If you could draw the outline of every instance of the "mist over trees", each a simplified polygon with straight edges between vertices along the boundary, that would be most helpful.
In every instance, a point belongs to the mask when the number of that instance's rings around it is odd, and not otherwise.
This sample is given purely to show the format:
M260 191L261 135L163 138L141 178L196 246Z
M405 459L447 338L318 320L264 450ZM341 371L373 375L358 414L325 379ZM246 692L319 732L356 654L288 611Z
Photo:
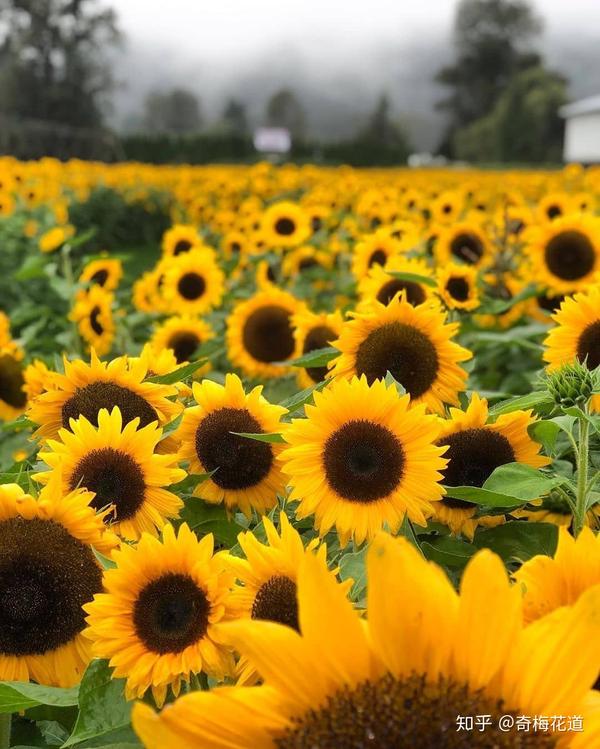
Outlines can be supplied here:
M95 127L102 121L106 106L106 99L113 87L112 71L104 56L106 50L117 43L120 37L114 11L94 0L3 0L0 4L0 99L2 111L8 115L80 127Z

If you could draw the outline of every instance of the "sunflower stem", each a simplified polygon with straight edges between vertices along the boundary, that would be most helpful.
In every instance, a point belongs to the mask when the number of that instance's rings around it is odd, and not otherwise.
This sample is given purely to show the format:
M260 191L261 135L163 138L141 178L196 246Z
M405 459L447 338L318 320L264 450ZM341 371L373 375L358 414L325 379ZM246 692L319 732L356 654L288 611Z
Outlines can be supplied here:
M586 416L579 419L579 447L577 453L577 482L576 511L574 517L573 528L574 536L577 537L583 528L585 520L588 488L588 471L589 449L589 425L587 419L587 406L584 410Z
M0 714L0 749L7 749L10 747L12 715L9 713L3 713L5 714Z

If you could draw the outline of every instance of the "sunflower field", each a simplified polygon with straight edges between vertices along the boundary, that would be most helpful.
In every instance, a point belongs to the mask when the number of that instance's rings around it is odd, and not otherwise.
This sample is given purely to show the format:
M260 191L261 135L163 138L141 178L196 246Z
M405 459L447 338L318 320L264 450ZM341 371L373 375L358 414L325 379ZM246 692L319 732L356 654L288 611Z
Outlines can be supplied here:
M3 157L0 168L0 747L148 749L598 749L600 742L600 304L600 170L570 165L558 172L323 168L309 165L161 166L54 161L22 162Z

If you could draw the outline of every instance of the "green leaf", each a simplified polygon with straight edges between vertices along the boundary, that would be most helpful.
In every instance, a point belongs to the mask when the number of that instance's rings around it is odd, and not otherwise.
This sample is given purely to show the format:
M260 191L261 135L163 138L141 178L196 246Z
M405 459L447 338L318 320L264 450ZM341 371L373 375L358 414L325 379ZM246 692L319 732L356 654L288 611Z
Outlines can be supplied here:
M495 299L490 298L485 300L478 310L478 313L498 315L508 311L517 304L521 302L534 297L539 293L536 287L532 285L527 287L510 299L507 300Z
M397 381L389 370L386 373L384 380L386 386L393 385L397 391L400 396L405 395L407 391L403 385L398 381Z
M529 436L535 441L541 443L547 453L551 453L554 448L558 436L562 427L553 420L541 420L530 425L528 429Z
M475 534L474 545L478 548L488 548L498 554L505 561L515 561L523 562L537 555L546 555L551 556L555 553L558 541L558 526L548 523L538 523L515 521L487 529L479 528Z
M88 667L83 677L79 690L79 714L71 735L63 746L66 747L90 739L107 734L115 730L129 725L132 704L126 701L124 695L125 680L112 678L112 670L105 660L93 660Z
M271 443L286 443L281 433L246 433L230 432L230 434L262 442Z
M420 544L415 533L412 523L409 519L407 514L405 514L401 525L397 534L404 537L420 551Z
M203 358L193 362L191 362L163 375L156 375L145 380L147 382L164 385L172 385L184 381L192 376L196 371L207 363L207 359Z
M421 550L426 558L444 566L463 568L477 550L473 545L450 536L444 536L425 539L421 541Z
M316 349L305 354L294 360L279 362L280 365L308 368L323 367L338 356L340 352L336 349L332 347L323 347L325 348Z
M314 392L322 390L327 383L324 381L305 389L282 401L279 405L287 409L289 414L299 410L312 400Z
M367 584L366 575L366 549L364 548L359 551L345 554L340 558L339 565L339 575L341 580L344 581L350 578L354 580L350 593L351 600L356 601L360 600L364 598Z
M518 410L534 409L537 406L552 404L552 399L546 391L535 391L526 395L516 397L496 404L489 409L489 415L495 417Z
M397 279L415 283L428 286L434 288L438 287L435 279L424 275L408 272L386 270L387 274Z
M44 276L44 269L47 262L47 258L40 254L27 257L19 269L13 276L17 281L25 281Z
M4 681L0 683L0 713L11 713L41 705L48 705L58 707L70 707L78 704L78 687L66 689L62 688L41 686L33 683Z
M491 508L513 508L525 503L527 500L519 500L502 492L493 492L480 487L462 486L445 486L447 496L456 499Z
M113 569L117 566L115 562L110 559L94 548L92 548L94 555L101 566L103 570Z
M501 492L520 500L530 501L547 494L554 488L564 483L563 477L550 476L541 472L530 466L520 463L509 463L496 468L484 483L483 488L493 492Z
M237 536L244 529L237 523L230 519L224 506L219 504L211 504L199 497L194 496L184 499L184 506L180 514L180 522L185 522L198 534L203 536L212 533L218 543L230 548L237 542Z

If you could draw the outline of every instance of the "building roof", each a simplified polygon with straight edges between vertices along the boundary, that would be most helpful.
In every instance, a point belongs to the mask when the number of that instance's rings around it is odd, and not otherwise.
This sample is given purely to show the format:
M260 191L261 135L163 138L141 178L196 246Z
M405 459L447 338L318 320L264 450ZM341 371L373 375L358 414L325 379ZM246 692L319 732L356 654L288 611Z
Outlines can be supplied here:
M596 95L594 96L588 97L566 105L559 110L560 115L565 118L568 118L600 112L600 95Z

